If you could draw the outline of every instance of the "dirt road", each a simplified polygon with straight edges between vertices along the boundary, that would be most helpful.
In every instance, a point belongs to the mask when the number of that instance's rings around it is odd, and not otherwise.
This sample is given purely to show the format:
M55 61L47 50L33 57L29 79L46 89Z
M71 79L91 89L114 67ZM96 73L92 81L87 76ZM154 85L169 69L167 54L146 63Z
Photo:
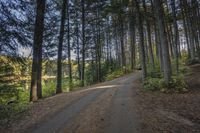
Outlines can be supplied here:
M34 133L50 133L59 132L72 133L76 132L91 133L97 132L108 133L130 133L134 132L139 131L138 127L138 123L139 119L137 118L137 114L134 110L134 103L133 99L134 95L134 81L139 78L138 73L134 73L136 74L131 74L114 80L91 87L87 89L76 92L77 93L83 93L84 91L88 91L83 95L81 95L72 101L61 109L56 111L53 116L48 116L48 115L36 124L30 127L27 131Z
M63 93L40 101L34 104L28 114L27 114L17 121L12 123L9 127L2 131L3 132L22 133L20 132L31 133L180 133L195 133L200 132L200 119L199 110L200 92L196 89L191 91L190 93L182 94L165 94L158 92L146 92L142 91L140 81L139 83L140 73L136 72L108 82L95 85L76 91L68 93ZM190 76L188 79L192 79ZM199 84L199 81L195 82Z

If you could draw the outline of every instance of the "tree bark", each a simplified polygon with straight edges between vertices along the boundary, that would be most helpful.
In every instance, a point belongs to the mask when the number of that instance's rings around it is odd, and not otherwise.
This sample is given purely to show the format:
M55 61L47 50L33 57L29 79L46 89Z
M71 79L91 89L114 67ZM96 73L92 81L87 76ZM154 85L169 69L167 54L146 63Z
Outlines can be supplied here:
M119 16L120 30L120 38L121 50L121 54L122 68L125 69L125 73L126 71L126 59L125 55L124 40L124 24L123 19L121 13Z
M184 9L182 3L180 5L181 9L181 13L183 21L184 32L187 44L187 49L188 57L191 58L190 49L190 45L188 32L188 28L186 22Z
M130 18L129 27L130 37L131 51L131 69L134 70L135 68L136 57L135 42L135 24L134 20L135 22L133 12L133 7L132 6L134 5L131 5L130 9L131 8L132 8L130 12Z
M147 27L147 32L148 40L149 48L150 62L153 68L155 68L154 59L153 51L151 37L151 26L149 21L146 15L145 15L145 19ZM148 12L147 11L145 0L143 0L143 6L145 14Z
M144 40L143 27L142 18L139 6L138 0L135 0L136 10L136 14L138 21L138 28L140 39L140 46L139 44L140 48L140 57L142 69L142 79L144 82L147 76L146 63L145 59L145 55Z
M181 5L183 8L185 12L186 21L188 29L189 38L190 42L190 50L191 60L194 60L195 58L195 50L194 43L194 39L192 31L191 19L190 15L189 11L190 12L188 8L188 4L187 1L183 0L184 1L180 1Z
M59 39L58 52L57 67L57 83L56 92L57 94L62 92L62 53L63 47L64 31L65 22L66 16L66 12L67 2L68 1L64 0L63 1L61 16L61 21L60 28Z
M67 46L68 52L67 51L68 55L68 63L69 67L68 65L69 69L69 76L70 86L71 88L72 80L72 70L71 57L71 53L70 38L70 22L69 7L69 0L67 0L67 36L68 42L67 40L68 48Z
M176 63L176 74L180 73L179 72L179 58L178 54L179 56L178 51L178 46L180 45L179 38L179 34L177 21L176 12L175 4L175 0L171 0L171 4L173 17L173 26L175 35L175 39L174 44L175 42L174 46L175 44L174 49L174 51Z
M75 53L77 53L77 57L78 71L78 79L81 80L81 71L80 56L80 50L79 35L79 27L80 29L79 25L78 16L79 18L78 13L78 7L79 9L78 4L78 0L75 0L76 9L75 12L76 17L75 18L76 34L75 32L76 36L76 48L77 52Z
M81 79L81 85L84 86L85 78L85 0L81 0L82 14L82 64Z
M164 77L165 83L168 85L169 84L171 79L171 75L172 71L171 70L171 63L169 53L169 48L166 36L167 35L165 29L164 17L163 14L164 14L163 7L161 0L154 0L155 9L156 13L156 17L158 25L159 32L161 41L162 54L163 60Z
M35 101L42 97L41 89L41 74L37 73L41 71L41 61L42 48L43 38L44 24L45 6L46 1L44 0L37 0L37 4L36 17L35 24L33 46L33 58L32 69L31 80L30 97L30 101ZM40 88L38 88L39 86Z

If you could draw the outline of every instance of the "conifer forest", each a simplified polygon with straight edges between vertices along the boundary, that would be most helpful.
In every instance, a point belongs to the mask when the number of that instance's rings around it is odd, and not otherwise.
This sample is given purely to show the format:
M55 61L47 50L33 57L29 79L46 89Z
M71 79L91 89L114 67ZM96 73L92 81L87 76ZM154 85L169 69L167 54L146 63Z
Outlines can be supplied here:
M135 133L195 133L200 132L200 109L199 105L200 101L200 0L0 0L0 132L5 133L15 132L40 133Z

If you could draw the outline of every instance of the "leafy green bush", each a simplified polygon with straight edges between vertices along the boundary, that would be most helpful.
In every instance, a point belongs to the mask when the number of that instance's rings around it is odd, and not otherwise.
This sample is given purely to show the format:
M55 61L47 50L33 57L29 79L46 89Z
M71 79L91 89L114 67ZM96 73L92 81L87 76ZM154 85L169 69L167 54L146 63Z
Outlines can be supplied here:
M145 90L151 91L155 91L159 90L164 87L164 82L162 78L149 78L145 80L143 84Z
M30 108L30 104L22 102L13 102L15 103L11 103L6 105L0 105L0 124L4 124L8 123L11 118L16 118L21 115L18 115L25 112Z
M168 85L167 86L162 78L150 78L146 79L146 80L143 84L145 90L152 91L160 91L166 93L167 93L175 92L180 93L189 91L187 89L187 85L184 80L183 76L177 76L173 77Z
M162 76L162 75L159 64L155 64L155 68L154 66L153 68L151 64L148 64L147 66L147 70L148 74L147 72L148 76L148 77L157 78L161 78ZM157 63L156 61L155 63Z
M182 76L176 76L171 78L173 79L171 80L169 85L165 87L169 90L165 90L167 91L171 91L176 92L180 93L178 92L184 92L189 91L187 89L187 85L185 81L184 82L184 77Z
M18 93L18 89L17 91L16 86L12 85L10 85L0 84L0 104L7 104L7 102L9 102L11 100L18 100L19 94Z
M179 68L179 73L185 75L190 74L191 73L191 69L187 66L185 65L181 65Z
M73 80L72 85L71 91L72 89L73 91L73 89L81 86L81 80Z
M1 90L1 95L0 100L1 98L0 107L0 124L7 124L5 123L9 122L10 118L17 117L20 113L24 112L29 109L30 105L29 102L29 91L26 91L18 90L15 88L6 88L2 89ZM3 91L5 90L6 90L7 91Z
M106 78L107 82L109 80L115 79L113 78L117 78L124 75L124 70L123 69L119 69L107 75Z
M56 80L47 80L43 82L42 85L43 96L46 97L47 97L51 96L55 94L56 82Z

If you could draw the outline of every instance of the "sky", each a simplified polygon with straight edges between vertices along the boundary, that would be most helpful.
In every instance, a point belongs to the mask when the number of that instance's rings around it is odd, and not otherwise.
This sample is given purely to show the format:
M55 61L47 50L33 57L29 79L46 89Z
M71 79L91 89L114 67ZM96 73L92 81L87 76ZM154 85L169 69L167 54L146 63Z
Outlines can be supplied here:
M29 48L19 47L18 50L18 54L24 57L28 57L32 56L32 52L31 48Z

